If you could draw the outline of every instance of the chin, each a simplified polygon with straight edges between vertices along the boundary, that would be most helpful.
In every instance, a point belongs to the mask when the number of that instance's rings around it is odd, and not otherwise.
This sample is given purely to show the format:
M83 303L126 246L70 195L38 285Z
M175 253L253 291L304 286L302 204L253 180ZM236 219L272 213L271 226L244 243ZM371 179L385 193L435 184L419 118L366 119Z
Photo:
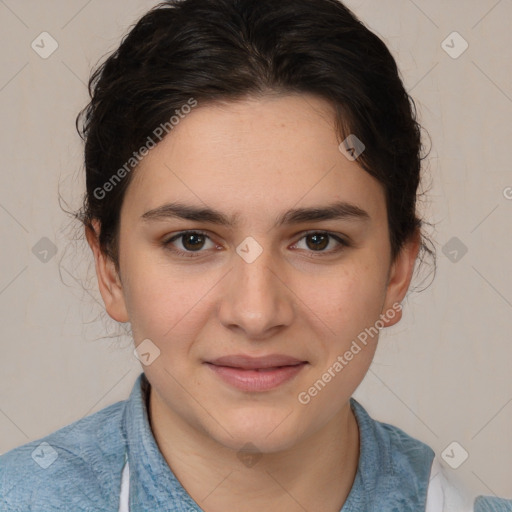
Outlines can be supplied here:
M245 450L249 451L253 449L260 453L273 453L288 449L297 442L304 428L304 422L297 422L290 410L281 409L270 411L263 411L255 408L251 411L247 407L237 411L233 414L223 414L221 423L222 427L217 424L211 425L215 431L208 429L211 437L224 446L235 451Z

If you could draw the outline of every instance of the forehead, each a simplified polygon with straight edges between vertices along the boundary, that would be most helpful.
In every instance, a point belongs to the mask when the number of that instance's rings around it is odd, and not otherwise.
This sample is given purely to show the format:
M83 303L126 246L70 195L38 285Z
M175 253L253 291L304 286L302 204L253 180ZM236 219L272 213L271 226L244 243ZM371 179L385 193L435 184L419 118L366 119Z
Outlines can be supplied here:
M247 215L261 217L281 210L286 206L302 206L344 200L365 208L372 217L381 215L384 202L384 192L380 184L354 161L347 159L339 149L339 141L335 130L333 109L326 101L310 95L282 95L228 102L199 105L178 124L139 164L126 195L125 202L130 211L138 215L171 201L208 205L242 219Z

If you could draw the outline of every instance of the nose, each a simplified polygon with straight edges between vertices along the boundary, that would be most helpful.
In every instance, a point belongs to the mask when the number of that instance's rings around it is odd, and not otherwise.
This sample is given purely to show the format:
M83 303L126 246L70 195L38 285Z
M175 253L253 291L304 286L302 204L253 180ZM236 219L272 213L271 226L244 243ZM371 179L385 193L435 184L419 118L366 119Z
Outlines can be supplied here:
M253 340L263 340L271 337L291 324L294 314L293 293L287 285L287 277L277 257L271 249L264 248L254 261L236 253L233 258L233 267L224 280L222 290L222 296L218 312L221 323L227 328L233 331L241 331L244 337Z

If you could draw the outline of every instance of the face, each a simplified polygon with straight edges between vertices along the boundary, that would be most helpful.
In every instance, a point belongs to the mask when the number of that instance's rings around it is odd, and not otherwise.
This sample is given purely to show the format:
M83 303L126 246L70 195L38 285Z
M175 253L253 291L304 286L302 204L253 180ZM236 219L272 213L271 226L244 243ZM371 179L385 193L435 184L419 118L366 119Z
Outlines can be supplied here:
M121 213L119 243L119 276L115 275L113 264L100 253L92 236L87 235L95 254L100 287L109 314L118 321L130 321L136 346L144 341L147 365L143 365L159 408L172 420L224 446L236 449L251 441L263 453L289 448L315 433L350 409L348 400L365 375L372 359L378 338L375 327L395 324L402 315L397 307L407 291L418 246L409 243L392 265L384 190L377 181L339 150L331 107L322 100L310 95L284 95L197 107L147 155L136 170L125 197Z

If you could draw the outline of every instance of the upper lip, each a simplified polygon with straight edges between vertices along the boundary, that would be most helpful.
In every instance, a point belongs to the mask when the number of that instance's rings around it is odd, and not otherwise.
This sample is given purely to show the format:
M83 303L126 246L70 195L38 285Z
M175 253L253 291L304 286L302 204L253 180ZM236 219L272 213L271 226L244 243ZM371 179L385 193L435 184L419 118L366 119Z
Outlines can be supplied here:
M207 362L217 366L224 366L249 370L254 369L260 369L296 365L308 362L288 356L279 354L274 354L261 357L256 357L244 355L230 355L221 357Z

